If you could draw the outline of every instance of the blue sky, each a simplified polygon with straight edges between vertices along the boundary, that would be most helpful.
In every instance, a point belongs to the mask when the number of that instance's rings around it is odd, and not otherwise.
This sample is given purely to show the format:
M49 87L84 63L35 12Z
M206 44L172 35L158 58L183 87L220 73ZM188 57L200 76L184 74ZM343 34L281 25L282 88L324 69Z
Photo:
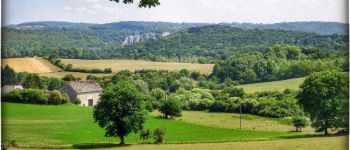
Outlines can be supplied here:
M3 11L4 15L3 24L16 24L24 22L37 21L64 21L77 22L100 23L104 23L122 21L157 21L180 22L205 22L209 23L230 22L272 23L281 22L304 21L320 21L347 22L348 20L346 9L347 9L347 0L160 0L161 5L155 8L138 8L135 4L129 5L119 4L105 0L3 0Z

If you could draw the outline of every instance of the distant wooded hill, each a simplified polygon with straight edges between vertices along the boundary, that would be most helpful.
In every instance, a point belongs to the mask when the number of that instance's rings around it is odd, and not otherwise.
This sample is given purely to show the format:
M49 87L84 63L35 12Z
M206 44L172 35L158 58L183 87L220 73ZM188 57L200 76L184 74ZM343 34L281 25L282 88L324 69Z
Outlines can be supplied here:
M249 51L263 50L267 45L276 44L288 44L313 47L324 50L333 51L345 50L347 47L347 36L341 34L347 34L348 31L347 24L324 22L300 22L269 24L256 24L222 23L219 25L215 25L203 23L179 23L157 22L120 22L104 24L72 23L68 22L30 22L2 27L2 57L42 56L55 54L65 58L97 59L106 58L115 58L142 59L162 61L205 62L209 62L213 60L223 60L229 55Z

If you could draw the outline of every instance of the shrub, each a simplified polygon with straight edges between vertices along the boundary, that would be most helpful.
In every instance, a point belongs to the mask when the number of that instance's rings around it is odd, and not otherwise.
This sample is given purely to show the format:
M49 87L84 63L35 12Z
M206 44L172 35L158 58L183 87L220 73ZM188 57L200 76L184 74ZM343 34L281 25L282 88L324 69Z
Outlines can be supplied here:
M149 129L145 129L147 130L142 130L140 133L139 137L143 142L143 143L147 140L152 136L151 130Z
M81 78L79 77L75 77L75 76L71 74L69 74L65 75L62 79L65 81L70 81L81 80Z
M43 104L47 104L48 100L47 96L45 94L42 90L34 89L25 89L20 92L22 97L22 102L25 103Z
M205 100L201 100L198 104L196 108L198 110L207 110L209 107L213 102L212 100L204 99Z
M26 90L15 91L8 93L2 95L2 99L3 101L21 103L25 103L42 104L47 104L47 97L43 91L42 90L34 89L24 89Z
M69 98L68 94L64 93L63 95L62 93L62 97L61 102L62 104L70 102L70 98Z
M208 110L211 112L224 112L228 110L228 104L222 101L217 101L219 100L215 101L213 101L215 102L210 105Z
M307 126L308 124L307 119L303 116L293 116L292 119L293 126L296 127L296 131L302 132L301 131L301 129Z
M68 64L67 67L66 65L64 70L67 71L72 71L73 69L73 65L72 64Z
M55 90L51 92L48 99L48 104L58 105L61 104L67 103L69 100L68 95L64 94L63 96L58 90Z
M155 140L155 143L160 144L164 142L164 138L166 133L164 129L162 128L156 128L154 131L153 135Z
M78 105L79 104L81 104L81 103L80 99L76 98L73 100L72 99L72 103L73 103Z
M243 100L240 104L241 108L243 113L253 113L255 107L258 105L258 101L254 99L247 99Z
M9 102L21 102L23 99L21 93L21 91L12 91L14 92L6 93L2 94L1 97L2 97L2 101Z
M112 69L110 68L105 68L104 71L104 73L112 73Z
M94 68L96 69L87 70L87 72L92 73L104 73L104 70L100 69L98 69Z

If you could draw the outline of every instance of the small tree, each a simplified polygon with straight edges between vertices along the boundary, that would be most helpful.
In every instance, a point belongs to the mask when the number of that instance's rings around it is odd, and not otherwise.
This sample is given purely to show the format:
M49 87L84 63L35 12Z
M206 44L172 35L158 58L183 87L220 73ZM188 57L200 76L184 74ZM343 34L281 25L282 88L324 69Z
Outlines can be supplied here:
M308 124L307 119L305 117L301 116L293 116L292 119L293 126L296 127L296 131L302 132L301 131L301 129L307 126Z
M125 81L121 81L116 84L110 85L102 92L101 96L100 101L94 108L93 117L95 121L99 124L99 126L105 129L105 136L113 137L117 135L120 139L120 144L124 144L124 137L133 132L135 133L143 129L145 121L146 110L143 107L143 95L138 91L134 85L129 82Z
M162 101L159 110L164 116L165 118L169 118L167 117L170 116L170 118L174 116L181 116L181 111L182 111L181 107L180 102L172 98L172 99Z
M164 143L164 139L165 135L166 134L165 129L161 128L156 128L154 131L153 135L155 140L155 143L159 144Z

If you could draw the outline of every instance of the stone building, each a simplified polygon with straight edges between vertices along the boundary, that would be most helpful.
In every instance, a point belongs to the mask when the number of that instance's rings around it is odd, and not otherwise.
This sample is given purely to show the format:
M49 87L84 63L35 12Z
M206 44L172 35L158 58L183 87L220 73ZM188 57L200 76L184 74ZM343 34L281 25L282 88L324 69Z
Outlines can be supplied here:
M74 101L75 99L79 99L81 103L82 106L92 106L96 105L100 98L100 93L101 93L103 89L94 81L88 80L84 81L70 81L63 85L60 89L60 90L62 94L64 93L68 94L69 97L71 101Z

